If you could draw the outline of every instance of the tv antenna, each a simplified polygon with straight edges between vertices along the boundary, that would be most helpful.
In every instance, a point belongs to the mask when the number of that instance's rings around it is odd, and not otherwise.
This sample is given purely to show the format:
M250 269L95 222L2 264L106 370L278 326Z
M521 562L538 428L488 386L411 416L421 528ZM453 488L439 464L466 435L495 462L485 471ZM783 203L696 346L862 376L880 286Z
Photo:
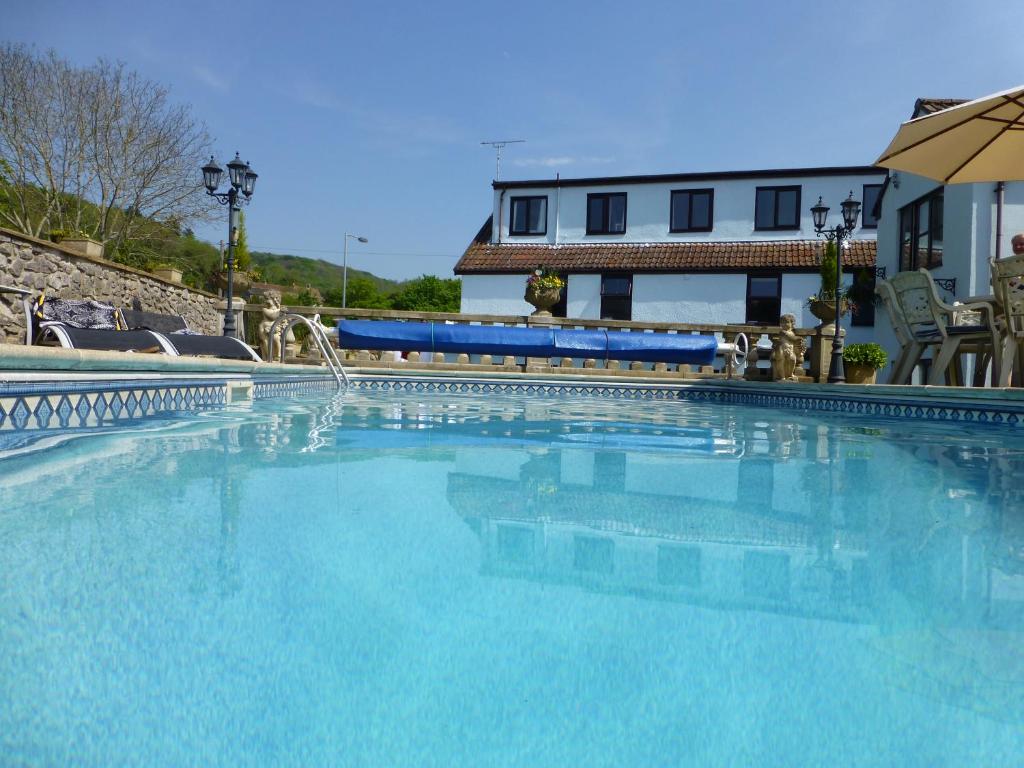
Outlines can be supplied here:
M525 140L499 140L497 141L482 141L481 145L490 146L496 150L496 167L495 180L500 179L501 149L509 144L518 143L525 143Z

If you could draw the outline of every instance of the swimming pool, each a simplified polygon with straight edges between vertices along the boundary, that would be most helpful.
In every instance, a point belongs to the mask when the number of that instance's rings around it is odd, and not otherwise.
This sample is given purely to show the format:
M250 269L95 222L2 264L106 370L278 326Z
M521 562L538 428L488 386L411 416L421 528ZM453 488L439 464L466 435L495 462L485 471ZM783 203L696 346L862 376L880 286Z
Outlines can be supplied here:
M1024 438L1015 428L858 418L719 403L505 394L354 390L339 396L302 394L189 415L171 414L92 435L42 434L17 444L0 466L0 764L157 765L1006 765L1018 762L1024 733Z

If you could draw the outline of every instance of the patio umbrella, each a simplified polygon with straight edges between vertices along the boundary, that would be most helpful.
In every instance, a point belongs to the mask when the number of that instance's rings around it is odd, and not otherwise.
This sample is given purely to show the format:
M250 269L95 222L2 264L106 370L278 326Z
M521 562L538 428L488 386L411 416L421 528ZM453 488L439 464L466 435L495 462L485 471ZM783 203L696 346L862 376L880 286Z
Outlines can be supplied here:
M958 183L1024 180L1024 85L974 100L903 123L887 149L875 163L879 166L921 175L947 184Z

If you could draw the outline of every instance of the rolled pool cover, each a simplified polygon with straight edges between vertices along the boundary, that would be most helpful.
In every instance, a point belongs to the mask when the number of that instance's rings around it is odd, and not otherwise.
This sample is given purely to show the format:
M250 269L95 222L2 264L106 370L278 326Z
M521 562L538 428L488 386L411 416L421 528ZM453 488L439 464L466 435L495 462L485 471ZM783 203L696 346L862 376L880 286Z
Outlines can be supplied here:
M553 327L539 328L391 321L342 320L337 323L339 348L352 349L463 353L539 357L590 357L602 359L705 365L712 365L719 345L715 336L703 335L565 329Z

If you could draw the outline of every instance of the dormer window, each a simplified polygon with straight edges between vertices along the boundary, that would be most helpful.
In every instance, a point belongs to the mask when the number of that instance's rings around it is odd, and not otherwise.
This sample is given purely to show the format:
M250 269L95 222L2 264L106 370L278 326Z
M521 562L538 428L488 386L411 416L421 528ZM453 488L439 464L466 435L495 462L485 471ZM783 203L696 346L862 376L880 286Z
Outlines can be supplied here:
M510 224L509 235L546 235L547 215L547 196L530 196L528 197L513 197L510 201Z
M755 230L795 230L800 228L800 208L801 186L774 186L772 187L757 187L755 202Z
M690 190L674 190L671 194L670 231L674 233L689 232L708 232L712 230L713 214L713 189L694 189Z
M624 234L626 230L626 193L596 193L587 195L587 234Z

